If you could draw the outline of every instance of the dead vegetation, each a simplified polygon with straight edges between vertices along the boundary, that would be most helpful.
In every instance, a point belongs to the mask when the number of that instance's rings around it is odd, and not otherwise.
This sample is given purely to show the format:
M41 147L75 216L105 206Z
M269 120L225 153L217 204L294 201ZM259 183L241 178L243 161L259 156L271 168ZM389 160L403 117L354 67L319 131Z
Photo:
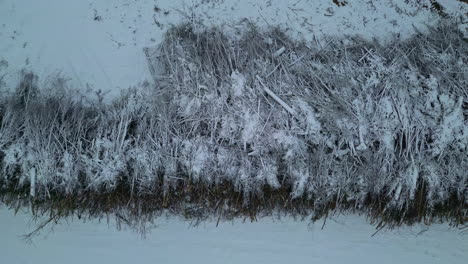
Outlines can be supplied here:
M119 221L142 230L155 217L168 213L195 219L216 217L220 220L243 217L253 220L261 216L289 214L315 220L335 212L348 211L367 214L379 227L444 220L457 225L466 223L468 188L467 68L467 44L454 24L443 24L426 34L421 33L404 42L397 40L385 45L360 39L329 39L324 42L307 43L289 39L281 29L261 30L252 25L232 38L218 28L199 30L186 23L169 30L155 57L161 70L155 78L156 84L133 89L110 104L71 94L64 81L59 78L40 88L35 74L26 73L14 93L2 96L0 108L0 147L1 153L0 196L2 202L14 208L30 206L35 215L50 215L49 222L69 216L82 218L112 215Z

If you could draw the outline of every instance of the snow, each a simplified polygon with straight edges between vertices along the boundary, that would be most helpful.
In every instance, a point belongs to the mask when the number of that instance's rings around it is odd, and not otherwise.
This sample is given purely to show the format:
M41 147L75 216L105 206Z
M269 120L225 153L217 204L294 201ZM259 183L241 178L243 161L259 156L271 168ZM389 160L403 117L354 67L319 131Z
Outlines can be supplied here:
M278 25L288 30L291 35L311 40L324 34L341 36L358 34L366 38L386 39L396 34L403 38L410 36L416 28L421 30L437 22L438 17L422 5L427 5L429 1L384 0L380 1L353 0L340 7L332 1L314 0L270 0L266 1L248 0L227 1L223 0L210 1L202 0L105 0L100 1L50 0L46 3L34 0L1 0L0 5L0 69L5 68L7 75L4 79L8 88L17 84L19 70L24 68L35 71L41 78L42 82L47 82L47 76L56 75L69 79L69 85L81 89L100 90L110 97L118 95L120 90L128 88L146 80L151 80L143 48L158 44L169 25L179 23L183 19L210 25L226 24L227 30L240 25L244 21L248 20L263 26ZM455 0L444 0L439 2L444 6L448 15L466 20L467 5ZM467 23L461 23L459 27L464 27Z
M94 220L84 223L78 220L60 223L51 229L47 227L29 243L20 237L36 227L30 222L28 213L21 212L14 217L13 211L0 208L0 263L37 263L59 264L106 263L118 264L123 263L206 263L265 263L269 264L282 263L357 263L364 264L377 262L381 264L406 263L418 264L445 263L457 264L464 263L468 257L468 233L455 228L451 229L445 224L435 224L429 227L420 225L393 230L382 230L372 237L376 229L368 224L364 218L356 215L336 216L327 220L325 227L321 230L323 222L313 224L288 218L277 220L264 218L252 223L248 221L220 222L218 228L215 221L202 222L199 226L190 225L190 222L173 217L158 219L145 238L130 230L124 229L118 232L113 221L108 225L105 220L99 222Z
M244 93L244 91L246 80L244 76L236 70L231 75L232 84L233 94L234 96L239 97Z
M185 20L206 25L223 25L226 30L238 29L247 20L262 26L279 25L294 37L321 42L324 36L359 35L367 39L376 38L383 41L397 35L403 39L437 22L440 18L423 6L431 1L383 0L379 1L355 0L339 5L330 0L239 0L235 1L217 0L90 0L86 1L66 0L0 0L0 88L12 88L18 83L20 69L32 70L40 76L41 87L46 87L52 76L65 77L72 88L96 91L96 97L104 93L109 97L119 95L120 91L145 81L152 80L143 49L158 44L168 26ZM321 231L322 222L311 224L286 217L279 220L264 218L255 223L223 222L216 228L216 221L207 221L196 227L191 227L189 222L173 217L158 220L145 240L130 230L116 231L115 223L68 221L55 226L53 232L36 237L33 244L26 243L19 236L35 228L27 213L21 212L16 216L0 206L0 263L127 263L131 262L192 263L276 263L302 263L307 262L332 263L464 263L468 257L468 239L466 230L451 229L445 224L435 224L429 227L420 225L390 231L386 229L371 237L375 230L363 217L353 215L332 217ZM452 98L437 91L438 81L432 77L427 80L429 88L433 90L438 109L431 109L435 119L442 119L442 125L437 127L436 154L442 156L447 145L455 140L462 150L467 144L468 127L463 123L462 98ZM96 180L112 183L124 166L123 139L117 138L115 145L106 138L96 141L96 154L100 149L106 153L103 159L95 159L86 166L90 174L100 173L103 177ZM295 165L291 174L296 178L293 197L303 195L310 186L311 173L297 156L303 146L296 138L282 131L277 131L270 136L275 142L287 149L285 159ZM258 136L265 128L258 112L247 112L240 118L244 124L241 135L245 151L248 144L263 140ZM197 178L202 172L212 155L206 142L201 141L186 150L186 160ZM322 128L314 110L301 100L292 105L304 120L299 120L308 137L315 138ZM359 142L347 139L353 150L365 150L369 124L360 119L356 129L347 118L336 119L337 125L344 130L358 130ZM413 197L418 173L425 168L413 163L395 186L395 201L409 188ZM30 168L31 197L35 195L51 169L50 159L45 158ZM439 1L449 16L461 19L460 28L466 32L468 5L456 0ZM277 165L272 158L259 156L261 166L257 176L275 188L279 186L278 180L272 171L278 171ZM180 97L181 112L188 116L201 108L202 103L213 99L208 95L192 98ZM141 149L134 149L142 161L138 165L142 177L157 169L152 160L160 160L157 156ZM7 148L4 171L13 169L20 161L24 146L14 144ZM245 75L238 71L231 75L233 97L248 97ZM395 112L389 98L383 97L378 109L389 117L381 123L382 131L392 130L394 125L390 116ZM55 172L58 177L69 178L74 174L73 157L67 153L63 155L63 170ZM217 157L229 176L238 173L226 151L220 147ZM222 121L225 135L238 129L235 118L230 116ZM362 59L369 59L378 70L386 70L385 65L369 51ZM247 183L253 166L247 157L240 172ZM434 163L429 177L429 184L436 185L441 175ZM392 133L385 133L383 142L388 151L394 147ZM381 77L373 74L367 81L368 87L378 85ZM367 111L360 101L356 101L356 111L360 117ZM165 166L168 175L175 174L175 162ZM437 189L432 190L438 198L446 195ZM281 48L273 56L281 56L285 49ZM346 150L337 150L337 155L342 155ZM249 155L258 155L255 148Z

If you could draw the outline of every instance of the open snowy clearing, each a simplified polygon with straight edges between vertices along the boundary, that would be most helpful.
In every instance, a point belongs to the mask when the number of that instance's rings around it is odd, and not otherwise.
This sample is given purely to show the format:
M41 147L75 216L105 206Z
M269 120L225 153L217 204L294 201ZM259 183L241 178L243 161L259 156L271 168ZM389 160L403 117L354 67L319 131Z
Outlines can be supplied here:
M322 231L322 221L313 224L288 218L279 220L263 219L253 223L248 221L222 222L216 228L216 221L204 222L194 228L189 222L177 218L159 219L145 239L130 230L117 231L114 223L91 221L84 223L78 220L71 223L61 223L55 226L52 231L47 227L28 244L21 236L35 228L26 212L14 216L13 211L2 208L0 212L0 263L69 263L110 263L114 264L127 263L260 263L364 263L423 263L427 264L436 263L452 264L463 263L468 259L468 232L454 228L450 229L446 224L435 224L429 227L420 225L392 230L383 230L372 237L376 230L362 217L353 215L333 217L327 220L325 227Z
M163 33L169 25L180 23L183 19L207 25L226 25L227 29L237 26L248 21L261 25L277 25L290 30L291 35L309 39L324 35L361 35L367 38L385 39L397 35L405 38L411 35L416 29L424 31L427 25L433 25L439 20L439 16L427 8L431 1L412 1L396 0L374 1L358 0L350 1L296 0L271 0L267 1L247 0L228 1L220 0L126 0L100 1L50 0L46 2L31 0L0 0L0 62L0 70L8 69L6 79L7 87L12 86L18 82L18 71L25 68L36 72L44 83L48 81L48 75L59 75L70 79L69 84L74 87L105 91L109 96L118 95L120 90L128 88L145 80L151 80L142 48L159 44ZM467 5L457 0L438 1L443 6L446 15L466 20ZM342 5L336 3L348 2Z

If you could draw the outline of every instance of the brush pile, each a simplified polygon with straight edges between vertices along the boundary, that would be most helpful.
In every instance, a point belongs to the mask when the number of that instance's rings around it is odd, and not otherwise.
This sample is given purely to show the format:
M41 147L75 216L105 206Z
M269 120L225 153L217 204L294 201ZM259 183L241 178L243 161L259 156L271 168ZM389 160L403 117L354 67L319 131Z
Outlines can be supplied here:
M58 214L91 211L95 214L117 212L120 219L144 218L166 209L189 217L255 215L283 211L294 214L323 216L331 209L357 210L395 224L416 221L431 222L442 216L457 224L466 222L468 194L468 68L468 44L454 24L443 24L427 33L421 33L408 40L381 44L360 39L331 39L309 43L290 39L279 29L264 31L249 25L234 36L225 34L218 28L195 30L188 24L170 28L158 50L158 75L154 85L146 84L126 92L109 105L72 93L64 80L56 78L40 88L35 74L26 73L14 93L0 96L0 142L1 160L0 189L4 202L17 205L30 202L38 208L45 208Z

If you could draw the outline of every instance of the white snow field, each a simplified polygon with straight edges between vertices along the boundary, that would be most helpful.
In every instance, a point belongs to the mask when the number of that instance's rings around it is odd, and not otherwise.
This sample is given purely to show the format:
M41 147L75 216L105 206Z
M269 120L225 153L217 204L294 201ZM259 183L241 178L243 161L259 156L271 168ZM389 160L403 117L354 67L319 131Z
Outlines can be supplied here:
M144 239L137 233L127 230L117 231L113 222L108 225L105 220L100 222L94 221L84 223L78 220L57 225L52 230L47 227L30 242L26 242L21 236L35 228L31 222L28 214L20 213L14 217L13 211L2 208L0 212L0 263L17 264L36 263L58 264L109 263L113 264L136 263L205 263L255 263L260 264L291 263L318 263L322 264L343 263L369 263L390 264L399 263L450 264L465 263L468 258L468 232L454 228L450 229L447 224L434 224L429 227L418 225L411 227L403 227L396 230L383 230L372 237L376 230L361 216L338 216L328 219L322 231L322 221L313 224L288 218L277 220L264 218L252 223L248 221L222 222L216 228L216 221L203 222L198 226L191 226L189 222L176 218L160 219Z
M22 69L32 70L40 76L42 82L47 82L50 75L60 75L69 79L69 84L75 88L101 90L111 95L118 95L120 91L145 80L151 80L144 55L142 51L143 47L156 45L169 24L178 24L182 19L199 21L207 25L217 25L226 24L228 28L249 21L262 25L279 25L289 30L291 35L310 39L327 35L359 35L369 38L385 39L398 34L403 38L410 36L416 29L424 31L427 25L431 25L437 22L438 16L423 6L430 6L430 0L417 1L391 0L370 1L366 0L340 1L324 0L149 0L49 0L45 1L29 0L0 0L0 62L0 70L5 70L7 75L4 80L10 88L18 82L18 71ZM439 0L448 15L466 19L467 5L457 0Z

